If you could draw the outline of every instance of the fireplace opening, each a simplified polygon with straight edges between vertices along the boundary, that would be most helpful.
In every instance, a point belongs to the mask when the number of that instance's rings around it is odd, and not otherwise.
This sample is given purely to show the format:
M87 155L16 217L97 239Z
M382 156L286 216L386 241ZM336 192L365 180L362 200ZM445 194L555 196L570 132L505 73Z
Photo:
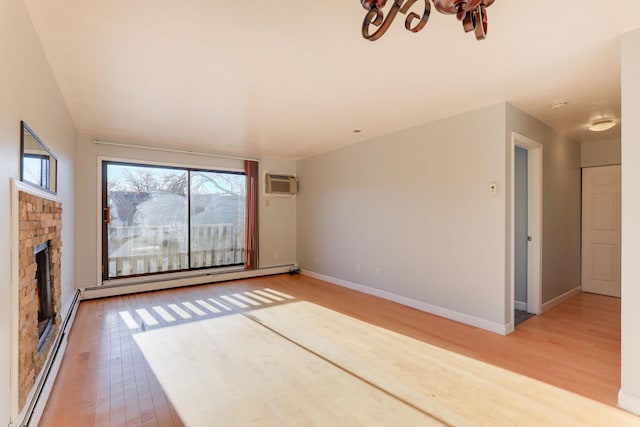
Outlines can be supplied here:
M51 286L49 251L50 242L47 241L35 246L34 253L36 260L36 279L37 283L36 292L39 303L38 314L38 333L39 341L38 350L40 351L43 345L46 341L52 326L54 317L53 304L53 298Z

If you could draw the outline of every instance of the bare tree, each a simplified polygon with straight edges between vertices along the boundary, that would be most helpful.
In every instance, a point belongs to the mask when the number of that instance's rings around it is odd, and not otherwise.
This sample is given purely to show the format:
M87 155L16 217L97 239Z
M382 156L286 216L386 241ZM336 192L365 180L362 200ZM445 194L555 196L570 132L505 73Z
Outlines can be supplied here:
M132 171L131 169L125 169L123 173L123 179L120 183L120 186L124 187L128 190L140 193L150 193L158 191L179 194L186 194L187 186L187 176L186 172L170 174L159 174L150 168L137 168Z
M192 174L192 192L201 194L206 192L206 184L211 184L217 189L219 193L237 197L239 195L245 193L246 185L246 179L244 175L237 175L214 173L208 173L196 172Z

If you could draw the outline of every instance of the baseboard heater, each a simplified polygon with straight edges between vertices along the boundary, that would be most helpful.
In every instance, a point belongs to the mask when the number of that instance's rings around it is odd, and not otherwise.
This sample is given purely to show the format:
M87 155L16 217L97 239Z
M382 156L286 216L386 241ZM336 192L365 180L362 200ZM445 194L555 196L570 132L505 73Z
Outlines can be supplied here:
M67 328L75 310L77 309L77 305L80 297L80 291L78 288L75 293L69 309L61 324L60 332L54 341L52 351L43 368L43 374L37 384L34 395L29 404L25 413L25 417L19 427L25 427L29 426L31 422L40 399L45 385L50 375L54 363L57 357L63 341L67 333Z
M216 272L211 272L201 273L196 275L192 274L178 276L171 274L169 277L160 275L139 279L117 281L99 286L89 287L82 289L81 299L83 300L108 297L120 295L190 286L195 286L209 283L245 279L249 278L287 273L296 268L295 264L288 264L279 266L267 267L251 270L231 270Z

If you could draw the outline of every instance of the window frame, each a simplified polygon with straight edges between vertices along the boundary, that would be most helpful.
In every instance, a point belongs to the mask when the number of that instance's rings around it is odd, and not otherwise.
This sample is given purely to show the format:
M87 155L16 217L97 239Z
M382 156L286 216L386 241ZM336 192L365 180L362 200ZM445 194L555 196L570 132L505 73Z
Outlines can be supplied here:
M101 179L99 183L101 197L98 215L100 225L98 232L100 236L100 275L102 283L127 281L131 279L142 278L153 276L173 275L206 270L221 270L240 267L246 270L247 258L245 247L245 262L241 263L213 266L191 267L191 181L191 172L221 173L232 175L241 175L247 177L247 172L241 169L217 167L213 168L198 166L160 162L104 158L98 158L99 167ZM107 170L109 165L113 165L154 168L179 170L187 173L187 263L188 267L183 269L132 274L121 276L109 277L108 230L108 224L105 220L105 208L108 207ZM245 230L248 230L248 219L245 214Z

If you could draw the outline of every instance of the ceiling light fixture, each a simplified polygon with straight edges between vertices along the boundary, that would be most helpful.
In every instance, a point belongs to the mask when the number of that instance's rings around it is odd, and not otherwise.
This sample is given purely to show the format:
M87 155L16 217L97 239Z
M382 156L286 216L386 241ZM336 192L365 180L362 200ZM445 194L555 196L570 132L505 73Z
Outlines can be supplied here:
M611 118L603 118L592 121L588 128L590 131L599 132L608 130L612 128L616 125L616 121Z
M458 20L462 22L465 32L475 31L476 40L482 40L486 38L487 30L487 19L486 8L492 5L495 0L420 0L424 2L424 8L421 15L415 12L408 12L418 0L392 0L392 5L385 17L385 13L381 10L386 4L388 0L361 0L361 4L367 11L362 27L362 34L365 39L372 41L377 40L385 34L398 13L407 15L405 22L405 29L415 33L423 29L427 23L431 12L431 1L432 1L437 11L444 14L455 14ZM374 31L370 32L371 25Z
M568 101L562 100L558 100L560 101L556 101L552 102L550 106L552 110L555 110L560 109L566 107L569 103Z

